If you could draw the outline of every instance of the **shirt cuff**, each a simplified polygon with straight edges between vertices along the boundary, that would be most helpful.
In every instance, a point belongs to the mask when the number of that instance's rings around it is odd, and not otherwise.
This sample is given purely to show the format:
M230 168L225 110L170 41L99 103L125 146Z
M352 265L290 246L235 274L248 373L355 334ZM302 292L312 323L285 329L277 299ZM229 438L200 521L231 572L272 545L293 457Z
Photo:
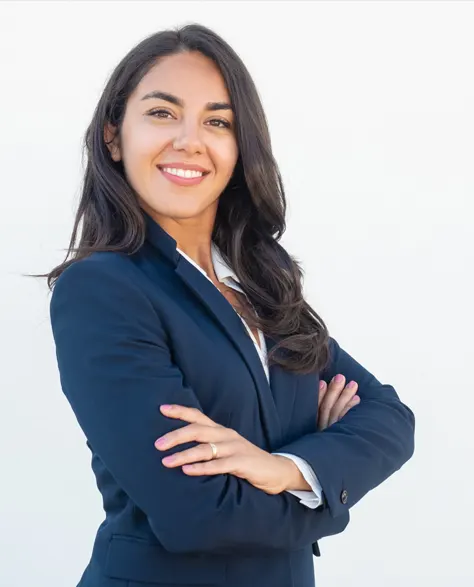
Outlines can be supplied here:
M312 491L296 490L286 490L300 499L300 503L311 509L315 509L323 503L322 488L320 483L314 471L307 461L295 455L287 453L271 453L273 454L280 455L290 459L296 464L306 482L310 485Z

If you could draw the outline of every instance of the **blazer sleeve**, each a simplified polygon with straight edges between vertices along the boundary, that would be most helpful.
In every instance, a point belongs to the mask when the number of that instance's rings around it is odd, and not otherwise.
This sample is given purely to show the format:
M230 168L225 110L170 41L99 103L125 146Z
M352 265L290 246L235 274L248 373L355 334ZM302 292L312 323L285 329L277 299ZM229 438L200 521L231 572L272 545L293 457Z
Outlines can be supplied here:
M383 384L372 374L341 348L336 339L330 338L330 361L327 368L320 374L320 379L329 382L338 373L345 375L347 381L354 380L358 383L358 391L361 401L340 420L324 430L306 435L284 446L278 448L278 452L288 452L303 458L311 465L321 484L326 505L334 517L342 515L365 495L399 469L414 453L415 418L411 409L402 402L392 385Z
M147 515L151 528L163 546L171 552L182 553L212 552L225 554L239 552L253 554L258 550L300 549L324 537L342 532L350 520L346 510L335 520L325 508L310 510L286 492L270 496L244 480L230 474L194 477L185 475L180 468L168 469L161 462L162 457L177 450L157 451L153 444L158 437L188 423L164 417L158 408L163 403L175 403L202 409L194 392L183 380L182 372L173 361L166 335L159 318L148 298L118 264L100 262L100 257L75 262L64 271L56 282L50 302L50 315L62 388L90 445L131 500ZM191 442L180 445L180 451L198 444Z

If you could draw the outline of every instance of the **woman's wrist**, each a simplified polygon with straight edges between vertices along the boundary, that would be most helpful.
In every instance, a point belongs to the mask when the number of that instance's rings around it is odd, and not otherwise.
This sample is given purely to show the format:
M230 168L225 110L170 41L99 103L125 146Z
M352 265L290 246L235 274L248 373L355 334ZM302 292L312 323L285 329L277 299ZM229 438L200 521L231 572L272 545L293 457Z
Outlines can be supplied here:
M312 491L311 487L304 478L300 470L294 461L282 455L272 455L280 460L282 467L283 473L282 477L283 483L282 491Z

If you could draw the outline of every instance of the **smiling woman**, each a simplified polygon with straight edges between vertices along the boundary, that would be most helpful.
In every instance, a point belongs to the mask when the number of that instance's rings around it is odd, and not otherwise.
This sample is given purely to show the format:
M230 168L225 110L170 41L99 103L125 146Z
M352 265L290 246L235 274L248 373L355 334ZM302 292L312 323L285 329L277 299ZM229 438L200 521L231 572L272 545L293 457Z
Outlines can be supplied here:
M133 48L116 67L102 94L85 137L88 159L81 198L66 259L45 276L53 292L50 308L61 386L88 441L106 518L97 531L91 559L79 583L80 587L107 587L220 585L228 587L314 587L313 554L319 555L318 540L342 532L349 522L349 509L402 466L414 451L414 415L390 385L384 384L341 348L303 296L300 266L279 242L285 228L286 203L282 180L272 152L266 119L254 83L241 60L223 39L204 26L190 25L154 34Z
M129 97L120 130L108 124L105 137L114 161L124 160L129 180L139 195L142 208L152 215L164 228L179 236L169 223L193 217L208 227L215 217L220 196L229 182L237 163L238 147L233 125L234 116L227 88L217 65L202 53L195 51L175 54L159 61L143 77ZM194 241L197 237L186 230L186 240ZM192 191L178 189L186 186L194 187ZM192 175L192 170L202 173Z

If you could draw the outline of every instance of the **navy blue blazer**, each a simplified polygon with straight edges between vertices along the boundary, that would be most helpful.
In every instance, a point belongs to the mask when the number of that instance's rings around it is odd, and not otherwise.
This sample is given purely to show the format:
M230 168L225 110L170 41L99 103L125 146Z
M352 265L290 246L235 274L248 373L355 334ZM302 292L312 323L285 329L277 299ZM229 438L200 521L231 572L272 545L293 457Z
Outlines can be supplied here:
M414 415L391 386L380 382L330 338L331 361L324 373L294 374L272 364L269 384L253 343L237 313L217 288L176 250L177 242L146 214L147 238L137 254L97 253L68 267L57 280L51 299L50 312L61 385L83 431L92 454L92 465L103 500L105 518L98 530L90 560L79 583L81 587L211 586L242 587L309 587L314 585L313 553L319 554L317 540L343 531L349 522L349 508L403 465L414 453ZM168 469L161 462L162 457L195 445L190 442L166 451L158 451L153 444L160 435L188 423L164 417L158 407L166 402L199 408L217 423L232 428L265 451L297 454L312 466L322 485L325 503L317 509L306 508L292 493L269 495L232 474L194 477L185 475L180 468ZM358 382L361 402L341 420L322 432L316 430L319 379L329 380L338 372ZM266 338L269 351L275 341Z

